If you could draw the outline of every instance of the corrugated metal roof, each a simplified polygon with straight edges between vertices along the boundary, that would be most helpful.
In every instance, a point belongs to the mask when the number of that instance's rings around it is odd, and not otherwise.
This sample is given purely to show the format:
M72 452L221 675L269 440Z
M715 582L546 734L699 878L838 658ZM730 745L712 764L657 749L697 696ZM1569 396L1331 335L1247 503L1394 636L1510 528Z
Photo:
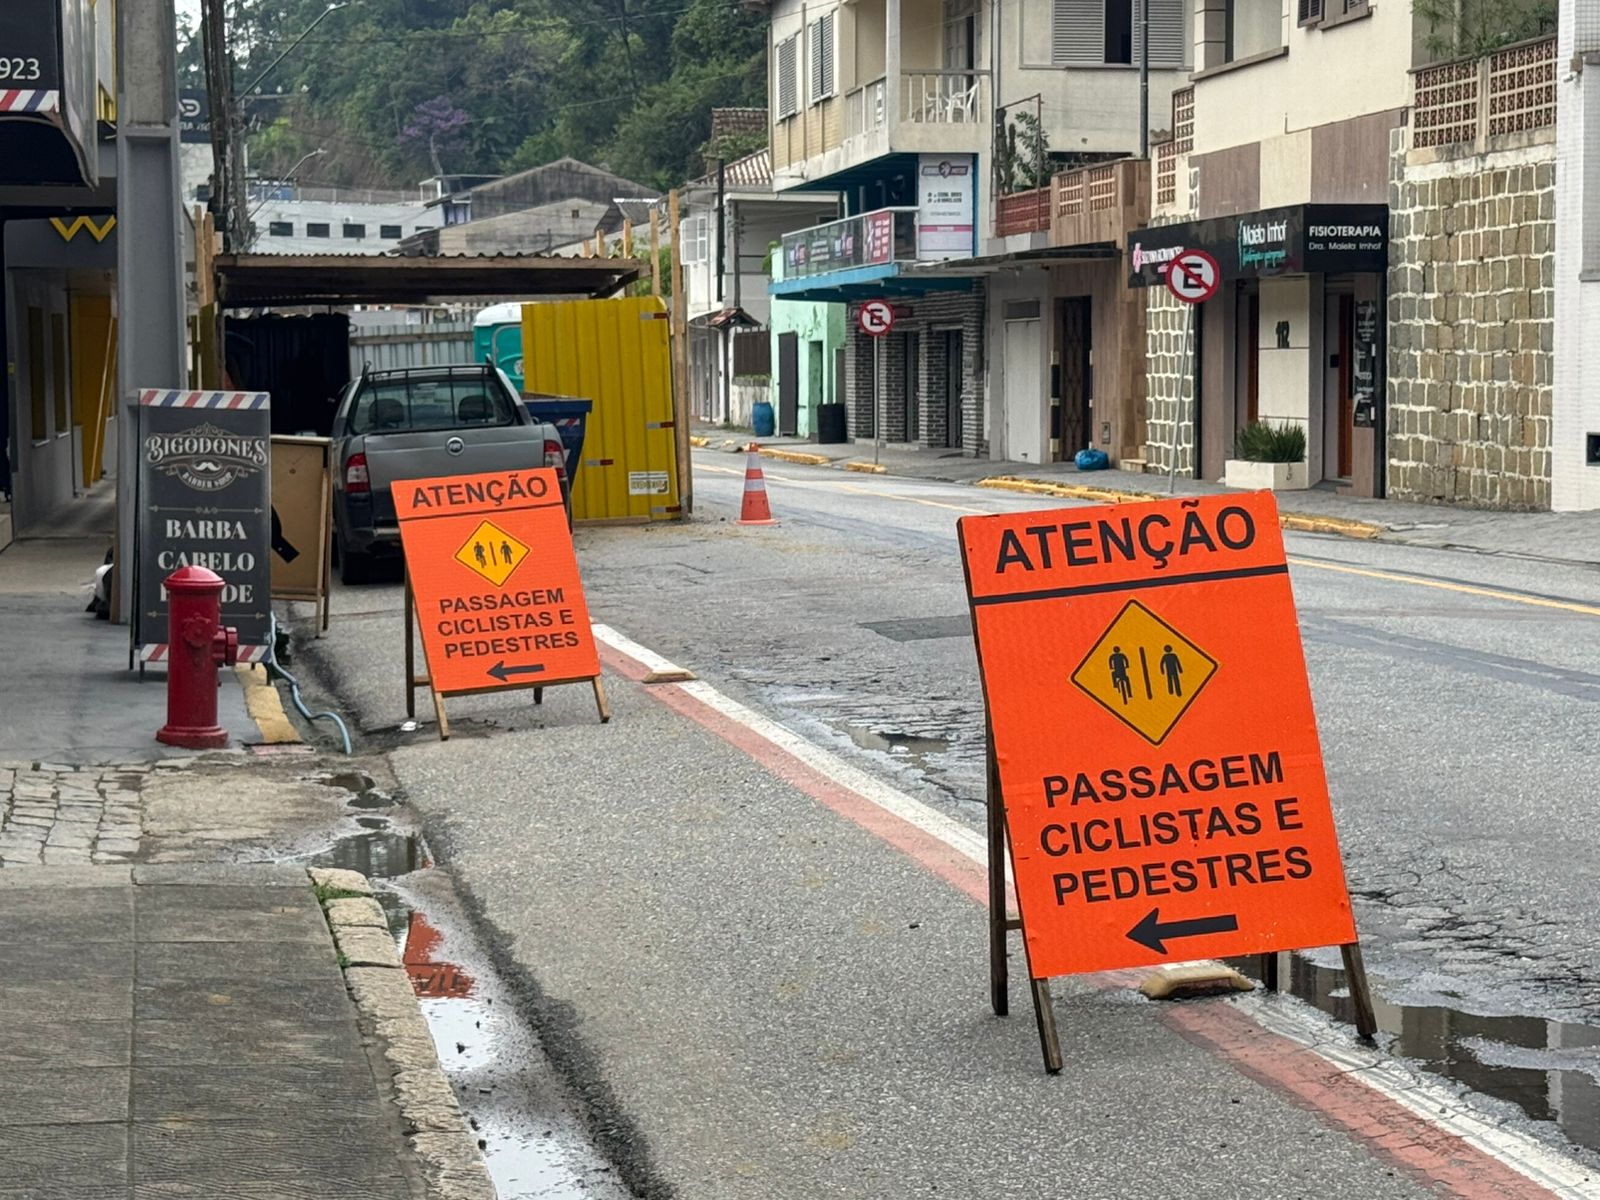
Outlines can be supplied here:
M216 260L219 297L224 307L362 303L425 303L440 297L607 296L638 277L641 267L631 260L569 258L543 254L449 255L390 255L220 255Z

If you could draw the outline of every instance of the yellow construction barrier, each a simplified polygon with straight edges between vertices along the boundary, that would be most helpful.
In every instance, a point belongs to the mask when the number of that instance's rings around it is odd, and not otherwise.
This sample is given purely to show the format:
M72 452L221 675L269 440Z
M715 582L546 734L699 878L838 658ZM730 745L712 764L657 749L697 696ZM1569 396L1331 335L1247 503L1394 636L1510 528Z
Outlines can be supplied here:
M646 297L530 304L523 306L523 355L526 392L585 398L593 402L573 491L573 516L580 521L649 521L681 518L682 512L677 474L668 318L662 298Z

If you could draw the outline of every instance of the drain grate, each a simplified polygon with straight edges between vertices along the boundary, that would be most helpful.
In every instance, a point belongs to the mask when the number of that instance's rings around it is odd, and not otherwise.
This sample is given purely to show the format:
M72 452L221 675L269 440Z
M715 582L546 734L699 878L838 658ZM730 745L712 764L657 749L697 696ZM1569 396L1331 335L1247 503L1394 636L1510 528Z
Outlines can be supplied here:
M861 623L860 627L877 633L893 641L904 642L971 636L971 618L966 613L954 616L911 618Z

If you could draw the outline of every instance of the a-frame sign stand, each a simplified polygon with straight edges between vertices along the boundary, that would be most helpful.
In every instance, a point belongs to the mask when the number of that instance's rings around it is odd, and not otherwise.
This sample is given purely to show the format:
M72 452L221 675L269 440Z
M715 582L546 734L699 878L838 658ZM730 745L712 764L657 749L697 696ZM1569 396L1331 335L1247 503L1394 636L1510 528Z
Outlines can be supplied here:
M405 577L404 602L406 705L407 716L414 720L416 715L416 689L428 688L432 696L440 740L449 740L450 730L444 701L447 697L473 695L527 688L533 688L535 704L542 703L543 692L548 687L571 683L591 683L601 723L609 723L611 714L602 679L599 674L557 679L540 678L537 683L501 683L490 687L441 690L433 685L432 674L428 669L426 640L422 647L423 665L426 673L416 674L415 643L418 631L415 614L416 606L408 567Z
M1008 933L1023 929L1021 918L1010 915L1012 895L1008 873L1009 851L1004 804L992 734L986 723L986 796L989 885L988 912L991 1007L996 1016L1009 1016ZM1357 1032L1362 1039L1371 1042L1378 1028L1359 940L1340 946ZM1063 1060L1048 979L1032 979L1030 970L1030 989L1045 1069L1051 1074L1061 1073ZM1272 992L1280 991L1279 957L1280 951L1258 955L1261 983Z
M1008 884L1008 843L998 767L990 732L986 738L986 795L989 879L990 981L992 1009L997 1016L1009 1016L1008 932L1022 930L1022 921L1010 915L1011 889ZM1042 1053L1047 1073L1056 1074L1062 1070L1063 1062L1049 983L1047 979L1032 979L1030 970L1030 987ZM1024 936L1025 955L1028 946Z

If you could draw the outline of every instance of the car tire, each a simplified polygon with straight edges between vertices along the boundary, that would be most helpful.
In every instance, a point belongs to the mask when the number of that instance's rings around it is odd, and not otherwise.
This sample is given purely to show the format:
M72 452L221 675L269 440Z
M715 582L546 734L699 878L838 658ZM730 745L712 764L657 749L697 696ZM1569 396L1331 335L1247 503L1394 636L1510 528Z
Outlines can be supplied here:
M353 585L371 583L375 575L375 565L372 556L355 552L341 545L339 549L339 574L341 582L346 585Z

